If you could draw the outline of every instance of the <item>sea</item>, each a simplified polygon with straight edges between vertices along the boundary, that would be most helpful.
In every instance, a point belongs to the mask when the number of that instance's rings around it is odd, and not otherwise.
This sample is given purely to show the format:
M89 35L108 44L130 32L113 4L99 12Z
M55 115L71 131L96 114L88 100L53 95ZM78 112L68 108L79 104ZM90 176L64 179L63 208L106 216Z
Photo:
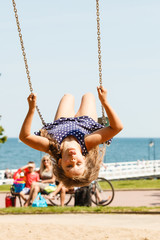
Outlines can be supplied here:
M104 163L130 162L140 160L140 161L145 160L155 160L153 159L160 160L160 138L114 138L110 146L106 146L106 153L104 157ZM17 169L27 164L28 161L35 161L37 169L40 165L41 157L45 154L29 147L23 143L17 138L8 138L7 142L0 144L0 170L5 170L6 168L13 169Z

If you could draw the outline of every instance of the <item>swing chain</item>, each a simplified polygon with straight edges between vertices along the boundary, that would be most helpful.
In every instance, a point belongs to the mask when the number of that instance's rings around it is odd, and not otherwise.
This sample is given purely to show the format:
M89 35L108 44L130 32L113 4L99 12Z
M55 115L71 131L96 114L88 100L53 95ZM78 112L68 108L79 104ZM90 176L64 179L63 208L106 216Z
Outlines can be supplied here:
M21 30L18 16L15 0L12 0L13 7L15 15L16 20L17 28L19 35L21 47L22 53L24 60L26 72L29 86L30 91L32 94L33 90L31 80L30 74L27 61L26 54L24 46L24 42L23 42ZM46 124L39 109L37 105L36 104L36 109L41 120L43 125L45 125Z
M99 83L101 87L102 85L102 63L101 48L101 39L100 24L100 13L99 0L96 0L96 7L97 13L96 11L97 19L97 32L98 48L98 58L99 74ZM106 121L105 113L103 105L101 105L102 111L102 124L105 125Z
M12 2L14 10L16 21L17 27L19 34L20 41L22 53L24 60L26 72L28 80L29 87L30 89L31 94L33 91L30 74L28 67L28 65L25 51L24 44L22 37L22 35L19 21L18 16L15 0L12 0ZM101 48L100 23L100 17L99 4L99 0L96 0L96 6L97 14L96 12L97 18L97 31L98 49L98 56L99 74L99 83L101 87L102 85L102 63ZM43 125L45 125L45 122L39 109L37 105L36 107L37 111L41 120ZM106 120L105 115L104 108L102 105L102 123L105 125Z

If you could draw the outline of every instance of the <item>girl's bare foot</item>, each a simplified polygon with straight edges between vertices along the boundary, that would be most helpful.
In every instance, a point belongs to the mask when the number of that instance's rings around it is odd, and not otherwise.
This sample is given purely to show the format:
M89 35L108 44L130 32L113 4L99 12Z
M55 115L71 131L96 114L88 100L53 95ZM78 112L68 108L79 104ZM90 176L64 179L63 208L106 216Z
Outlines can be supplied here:
M24 204L24 207L28 207L29 205L29 201L27 199Z
M47 196L44 197L47 199L54 200L55 199L55 195L52 193Z

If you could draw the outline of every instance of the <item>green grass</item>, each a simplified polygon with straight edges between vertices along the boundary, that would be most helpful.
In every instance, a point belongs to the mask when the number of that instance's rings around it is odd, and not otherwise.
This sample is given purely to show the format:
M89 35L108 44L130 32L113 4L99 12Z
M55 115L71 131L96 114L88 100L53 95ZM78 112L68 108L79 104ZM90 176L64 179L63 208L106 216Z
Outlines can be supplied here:
M52 214L73 213L102 213L106 214L111 213L122 213L120 214L129 213L149 214L158 213L160 214L160 207L112 207L108 206L104 207L100 206L96 207L65 207L54 207L49 206L46 208L40 208L28 207L26 208L22 207L18 208L13 207L7 208L0 208L0 213L1 215L6 214ZM114 189L118 190L127 189L131 190L140 189L160 189L160 180L158 179L154 179L146 180L142 179L140 180L127 180L115 181L111 181L114 187ZM0 191L10 191L10 185L0 185ZM103 181L101 184L105 190L106 186L104 182Z
M133 190L140 189L160 189L160 179L141 179L139 180L127 180L111 181L111 182L115 190L131 190L135 189ZM101 185L103 189L106 189L106 185L105 182L102 182Z
M107 214L112 213L130 214L128 213L147 214L160 213L160 207L76 207L51 207L50 206L46 208L39 208L29 207L25 208L23 207L19 208L15 207L4 208L0 209L0 215L7 214L54 214L71 213L75 213L73 214L80 213L100 213Z
M139 180L127 180L111 181L112 184L115 190L120 190L124 189L128 190L145 189L160 189L160 179L141 179ZM10 191L10 185L0 185L0 191ZM106 189L107 187L108 186L104 183L106 182L101 182L101 185L103 189Z
M10 191L10 189L11 185L7 185L3 184L5 185L0 185L0 191L2 192L6 192Z

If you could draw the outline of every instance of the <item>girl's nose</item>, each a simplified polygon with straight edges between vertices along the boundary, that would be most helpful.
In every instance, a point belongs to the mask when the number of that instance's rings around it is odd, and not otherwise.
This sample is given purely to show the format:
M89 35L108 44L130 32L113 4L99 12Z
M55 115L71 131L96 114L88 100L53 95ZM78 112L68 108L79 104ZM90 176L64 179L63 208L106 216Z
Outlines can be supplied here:
M71 155L75 155L76 153L76 151L74 150L70 150L69 153Z
M71 162L75 163L77 161L73 158L72 157Z

